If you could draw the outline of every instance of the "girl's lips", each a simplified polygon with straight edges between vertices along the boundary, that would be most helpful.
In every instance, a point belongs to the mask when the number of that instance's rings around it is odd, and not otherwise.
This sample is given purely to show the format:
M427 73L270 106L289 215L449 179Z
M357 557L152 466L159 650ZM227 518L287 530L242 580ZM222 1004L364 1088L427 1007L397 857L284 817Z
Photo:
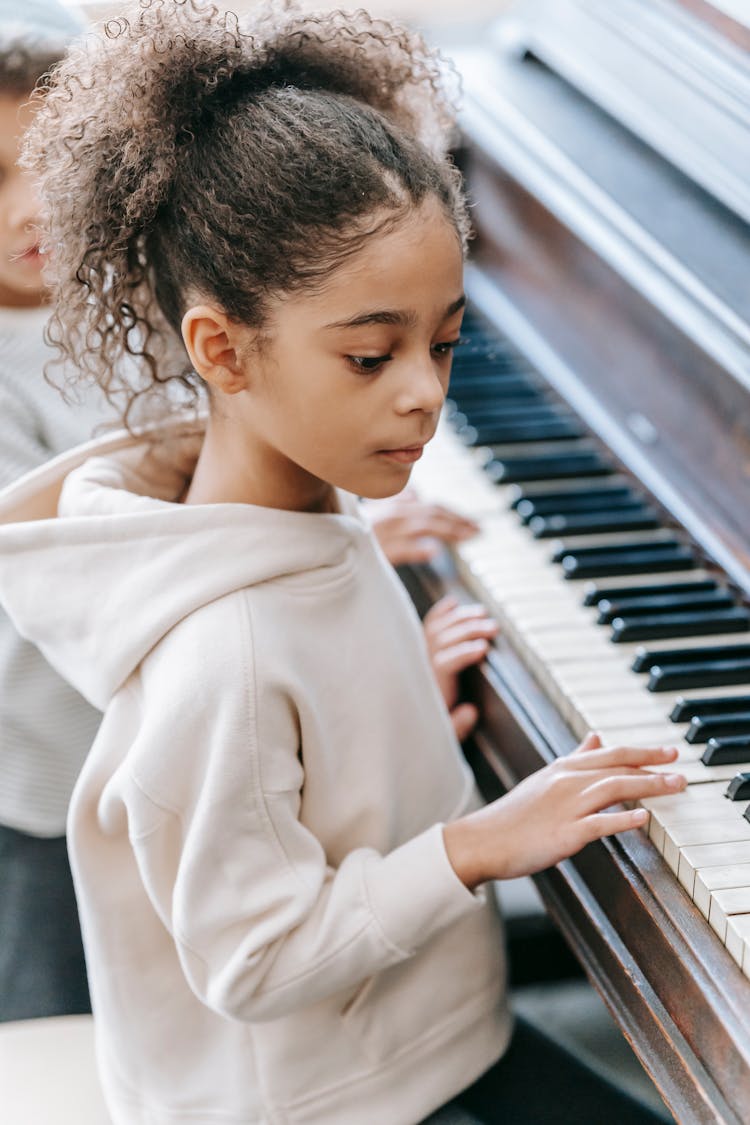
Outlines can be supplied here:
M409 464L417 461L422 455L424 446L420 445L406 448L391 450L383 450L379 451L381 455L388 458L396 461L401 464Z

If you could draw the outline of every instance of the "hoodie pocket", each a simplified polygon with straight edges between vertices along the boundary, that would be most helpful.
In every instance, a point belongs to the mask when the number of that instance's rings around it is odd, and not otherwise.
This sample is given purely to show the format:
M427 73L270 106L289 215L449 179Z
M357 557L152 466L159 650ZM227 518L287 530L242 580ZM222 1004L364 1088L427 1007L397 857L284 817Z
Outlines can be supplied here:
M464 1026L473 1013L501 1003L505 989L505 959L502 927L493 905L488 904L483 910L470 914L435 938L411 958L365 980L349 998L341 1010L341 1019L346 1034L357 1041L362 1052L371 1064L379 1064L424 1040L451 1037L453 1025L457 1029Z

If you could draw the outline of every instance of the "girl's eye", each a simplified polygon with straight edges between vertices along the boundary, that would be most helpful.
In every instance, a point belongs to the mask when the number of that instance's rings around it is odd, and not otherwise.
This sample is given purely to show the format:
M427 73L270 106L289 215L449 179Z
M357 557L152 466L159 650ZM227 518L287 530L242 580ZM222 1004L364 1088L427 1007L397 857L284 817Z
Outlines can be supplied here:
M466 342L463 338L455 338L457 339L436 344L433 347L433 351L439 356L443 356L450 355L458 347Z
M372 357L353 356L349 355L346 358L356 371L365 374L375 373L381 366L391 360L392 356L387 355Z

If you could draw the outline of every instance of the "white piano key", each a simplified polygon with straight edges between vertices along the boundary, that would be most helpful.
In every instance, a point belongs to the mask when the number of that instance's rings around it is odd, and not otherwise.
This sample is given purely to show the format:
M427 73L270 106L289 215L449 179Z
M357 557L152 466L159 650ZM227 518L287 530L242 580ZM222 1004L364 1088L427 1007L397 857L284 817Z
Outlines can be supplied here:
M638 587L657 584L679 585L707 580L714 577L700 567L693 570L631 575L617 577L592 579L582 585L594 584L599 587Z
M686 777L688 784L703 784L721 780L728 781L739 771L750 769L750 763L745 763L728 765L706 766L699 761L679 766L681 771Z
M718 890L712 893L708 919L710 924L719 937L722 943L726 943L728 918L732 915L750 914L750 886Z
M656 797L646 798L638 803L649 811L653 809L674 809L689 805L700 805L706 802L714 801L718 798L723 797L726 788L722 782L696 787L689 787L677 794L664 795Z
M700 749L677 743L674 737L671 726L647 723L642 725L635 723L621 726L598 726L596 730L604 745L645 747L676 746L686 762L700 756ZM676 763L668 763L664 769L677 769Z
M678 870L678 879L693 897L696 871L709 867L726 866L750 862L750 841L742 840L737 842L693 845L684 847L681 853Z
M704 916L708 919L712 892L721 890L739 888L750 888L750 863L721 866L704 868L696 871L692 898L695 904ZM694 787L699 789L703 787Z
M692 847L745 842L750 843L750 823L739 817L723 821L715 821L710 823L698 822L664 826L665 836L663 854L668 865L677 874L679 870L680 857L683 850Z
M659 850L664 854L668 829L697 823L714 825L721 822L727 816L731 819L731 809L727 809L727 803L721 794L714 798L703 801L687 801L683 803L677 802L673 805L661 805L651 809L648 830L648 834Z
M572 696L570 701L583 721L588 722L593 729L602 724L621 726L632 722L662 724L669 720L668 712L652 697L641 698L624 693L620 696L609 693L593 698ZM689 723L673 723L674 738L682 738L689 727Z
M746 914L733 915L728 918L725 944L728 951L740 967L745 975L750 977L750 915Z

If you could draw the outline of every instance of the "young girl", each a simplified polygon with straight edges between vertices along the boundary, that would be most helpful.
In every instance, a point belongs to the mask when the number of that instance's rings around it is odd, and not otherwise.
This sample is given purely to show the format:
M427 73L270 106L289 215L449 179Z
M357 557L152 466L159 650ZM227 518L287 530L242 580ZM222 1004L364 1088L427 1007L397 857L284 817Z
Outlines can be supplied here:
M316 1123L320 1125L414 1125L490 1070L509 1045L511 1021L504 993L502 936L486 881L538 871L600 836L641 825L644 811L600 812L613 803L681 789L683 778L641 769L673 760L674 750L599 748L595 738L483 810L458 747L414 611L360 516L355 497L381 498L399 492L436 426L461 325L466 211L457 174L441 154L450 112L437 62L415 36L359 14L268 15L242 34L233 19L181 0L145 1L129 22L118 21L66 63L36 122L32 157L43 178L57 278L57 336L67 356L125 405L130 425L170 377L208 388L208 420L177 415L78 452L7 490L2 503L0 590L17 624L106 716L74 795L69 832L94 1003L100 1070L111 1114L117 1125ZM534 1089L516 1105L502 1103L502 1082L491 1120L540 1120ZM122 353L141 355L140 375L117 381ZM580 1123L573 1092L563 1101L550 1079L551 1097ZM612 1120L638 1119L620 1100Z

